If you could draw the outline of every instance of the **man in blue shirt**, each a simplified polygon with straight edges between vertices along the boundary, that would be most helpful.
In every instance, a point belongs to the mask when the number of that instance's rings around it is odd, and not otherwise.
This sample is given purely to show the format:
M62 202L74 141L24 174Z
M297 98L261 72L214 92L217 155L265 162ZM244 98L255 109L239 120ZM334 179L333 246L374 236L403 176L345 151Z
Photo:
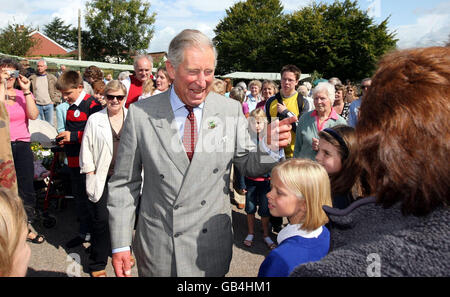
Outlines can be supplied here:
M349 126L355 127L357 123L358 119L359 107L360 109L361 102L370 87L372 82L370 78L365 78L361 83L362 94L360 98L351 103L350 107L349 108L349 115L348 122Z

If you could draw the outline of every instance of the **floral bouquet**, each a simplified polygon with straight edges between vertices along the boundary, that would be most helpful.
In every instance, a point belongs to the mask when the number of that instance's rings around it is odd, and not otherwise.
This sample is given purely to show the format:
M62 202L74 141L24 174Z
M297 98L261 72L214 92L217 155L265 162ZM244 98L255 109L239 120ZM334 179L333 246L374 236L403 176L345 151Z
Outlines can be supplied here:
M52 161L53 159L53 152L49 149L44 149L40 143L36 142L32 142L31 144L31 148L34 156L34 160L36 161L40 161L41 164L47 169L49 169Z

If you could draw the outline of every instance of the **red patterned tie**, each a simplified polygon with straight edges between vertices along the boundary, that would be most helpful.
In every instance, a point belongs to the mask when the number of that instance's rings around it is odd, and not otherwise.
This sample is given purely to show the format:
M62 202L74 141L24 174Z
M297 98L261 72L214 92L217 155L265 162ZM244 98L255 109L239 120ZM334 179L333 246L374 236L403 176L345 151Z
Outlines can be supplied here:
M185 106L189 113L186 119L184 128L183 143L188 157L190 161L192 160L195 148L195 146L197 139L197 128L195 115L193 111L193 107L192 107L185 105Z

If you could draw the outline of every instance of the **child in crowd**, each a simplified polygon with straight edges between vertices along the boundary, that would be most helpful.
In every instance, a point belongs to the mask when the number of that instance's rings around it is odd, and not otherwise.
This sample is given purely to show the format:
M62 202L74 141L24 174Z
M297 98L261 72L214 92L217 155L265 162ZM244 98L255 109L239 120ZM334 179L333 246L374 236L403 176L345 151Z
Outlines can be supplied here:
M345 209L357 198L370 193L362 187L360 179L362 172L357 157L357 142L354 128L346 125L341 125L325 129L319 133L319 150L316 156L316 161L324 167L330 177L332 200L334 208Z
M72 185L72 193L75 197L78 218L80 222L80 235L67 242L66 247L72 248L90 240L91 221L87 207L87 198L85 182L85 174L80 174L79 156L82 138L86 123L90 115L102 109L101 104L93 97L85 92L81 75L75 71L66 71L57 79L56 87L62 94L63 99L67 101L69 105L66 117L66 130L57 135L58 144L64 147L68 162Z
M156 89L154 85L154 83L152 79L147 79L149 80L144 81L142 88L142 96L141 94L138 98L138 101L149 97L153 95Z
M104 92L106 85L104 81L102 80L97 80L92 83L93 93L94 91L94 96L101 104L103 108L106 107L106 100L104 97Z
M27 269L31 254L31 250L27 242L27 236L28 232L27 223L27 218L23 204L21 199L11 191L3 187L0 187L0 277L22 277L26 275Z
M247 192L244 175L243 177L238 170L234 170L234 167L233 170L233 187L238 194L241 195L245 195ZM233 87L230 92L229 97L230 99L234 99L242 104L246 96L244 89L240 87ZM249 115L248 112L248 107L246 104L246 109L243 104L243 112L247 119ZM238 208L241 209L245 207L244 202L240 203L240 201L237 201Z
M320 260L328 253L330 242L330 233L324 225L328 222L328 218L322 208L324 205L331 206L330 184L327 172L319 163L307 159L290 159L279 164L271 172L271 189L267 196L270 213L276 217L287 217L290 223L279 232L277 239L279 246L271 252L263 262L259 270L258 277L287 277L295 267L303 263Z
M269 249L274 249L276 246L269 235L269 221L270 215L268 207L268 203L266 195L270 189L270 178L268 174L257 178L245 177L245 183L247 191L246 195L245 210L247 214L248 234L244 241L245 246L251 247L253 242L254 236L255 214L258 206L258 214L260 215L262 223L264 240ZM262 108L257 108L250 113L249 124L250 133L254 142L258 144L267 123L267 119L265 113Z

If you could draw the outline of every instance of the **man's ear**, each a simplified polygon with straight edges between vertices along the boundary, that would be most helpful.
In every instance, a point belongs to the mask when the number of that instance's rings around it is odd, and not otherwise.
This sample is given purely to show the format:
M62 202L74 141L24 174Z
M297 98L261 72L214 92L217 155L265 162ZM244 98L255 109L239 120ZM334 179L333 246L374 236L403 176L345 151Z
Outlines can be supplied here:
M166 69L168 73L171 80L174 81L175 77L175 68L170 61L171 60L167 60L166 63Z

